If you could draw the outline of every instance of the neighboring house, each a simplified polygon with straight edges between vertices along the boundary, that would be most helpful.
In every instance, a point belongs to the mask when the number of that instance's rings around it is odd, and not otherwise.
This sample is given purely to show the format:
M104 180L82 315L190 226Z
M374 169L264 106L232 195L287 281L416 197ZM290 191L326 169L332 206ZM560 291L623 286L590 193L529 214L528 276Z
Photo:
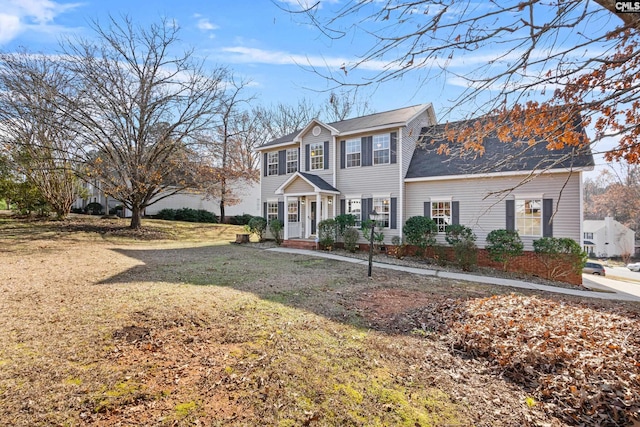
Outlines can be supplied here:
M593 169L593 159L590 152L574 155L572 146L549 153L542 142L533 146L499 142L497 138L487 137L484 142L485 155L447 156L438 154L436 148L443 135L444 125L436 125L435 113L430 103L326 124L314 119L302 130L271 141L258 149L262 155L261 191L263 216L269 220L276 218L284 221L284 239L306 239L315 237L318 222L346 212L364 220L373 209L379 214L386 243L390 243L393 236L401 236L404 222L410 217L424 215L434 219L442 232L446 225L459 223L472 228L478 237L478 245L483 248L487 233L496 229L518 229L527 250L533 250L532 241L543 236L568 237L580 242L582 233L582 171ZM458 122L449 126L469 126L471 122ZM439 240L444 241L444 233L440 233Z
M219 215L219 199L215 198L208 198L202 194L197 192L184 192L167 197L156 202L145 209L144 215L155 215L161 210L167 208L177 209L182 208L202 209ZM232 183L235 197L240 198L240 203L225 206L225 215L228 217L238 215L249 214L255 216L261 216L260 197L260 184L245 180L238 180ZM123 204L101 192L99 183L85 183L84 185L89 195L87 199L78 198L74 203L73 208L85 208L89 203L96 202L104 206L108 204L110 210L118 206ZM126 208L123 215L126 217L130 216L130 212Z
M628 255L634 255L635 249L635 232L611 217L607 217L603 220L585 220L583 226L583 249L589 254L600 258L618 257Z

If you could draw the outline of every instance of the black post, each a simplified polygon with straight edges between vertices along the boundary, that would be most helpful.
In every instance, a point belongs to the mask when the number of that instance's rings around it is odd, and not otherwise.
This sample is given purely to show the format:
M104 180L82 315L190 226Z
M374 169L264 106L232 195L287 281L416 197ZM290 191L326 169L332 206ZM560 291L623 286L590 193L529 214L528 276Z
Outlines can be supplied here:
M373 242L375 226L375 221L371 221L371 234L369 244L369 250L368 271L368 277L371 277L372 273L372 266L373 246Z

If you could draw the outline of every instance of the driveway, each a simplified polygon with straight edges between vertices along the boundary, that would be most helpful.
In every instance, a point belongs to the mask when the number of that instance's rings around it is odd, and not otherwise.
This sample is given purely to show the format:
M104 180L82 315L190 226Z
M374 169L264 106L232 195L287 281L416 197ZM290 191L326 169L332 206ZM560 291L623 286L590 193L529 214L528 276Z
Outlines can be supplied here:
M640 298L640 273L630 271L625 267L606 267L606 276L603 277L595 275L583 274L583 285L588 288L599 289L607 291L617 292L635 296Z

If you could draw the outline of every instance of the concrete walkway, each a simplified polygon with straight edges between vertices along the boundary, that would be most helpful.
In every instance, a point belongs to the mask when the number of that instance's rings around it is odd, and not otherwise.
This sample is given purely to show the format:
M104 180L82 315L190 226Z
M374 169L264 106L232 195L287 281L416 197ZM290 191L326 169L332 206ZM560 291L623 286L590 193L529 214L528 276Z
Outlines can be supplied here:
M600 291L589 291L579 290L536 284L528 282L494 277L450 272L446 271L425 269L384 263L373 261L373 269L385 269L401 271L414 274L426 276L431 276L448 279L467 281L471 282L536 290L583 297L613 300L640 301L640 292L636 295L606 284L599 281L597 285L592 287ZM330 259L358 264L362 264L364 268L368 266L368 261L364 260L337 255L329 252L297 249L285 248L278 247L266 249L270 251L304 255ZM589 284L585 282L585 287Z

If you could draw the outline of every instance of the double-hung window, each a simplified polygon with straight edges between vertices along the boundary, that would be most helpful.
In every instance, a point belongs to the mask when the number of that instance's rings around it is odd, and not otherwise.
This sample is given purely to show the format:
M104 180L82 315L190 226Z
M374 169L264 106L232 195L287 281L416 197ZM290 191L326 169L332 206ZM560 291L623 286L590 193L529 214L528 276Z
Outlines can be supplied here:
M381 135L373 135L373 161L374 165L385 164L390 164L390 134L383 134Z
M269 152L267 156L267 175L270 176L274 175L278 175L278 152Z
M278 217L278 202L276 201L274 202L267 202L267 220L269 224L272 220L279 218Z
M593 237L593 233L591 232L584 232L584 239L588 239L591 240L595 237Z
M376 221L379 227L384 228L390 228L390 198L373 198L373 207L377 214L377 219Z
M311 170L319 170L324 169L324 143L314 143L309 145L310 151L310 166Z
M297 147L292 149L287 149L286 152L286 164L287 174L291 173L295 173L298 169L298 151Z
M515 221L516 229L521 236L542 236L542 199L523 199L521 200L515 200Z
M446 232L446 225L451 225L452 221L451 210L451 201L432 201L431 206L431 218L434 220L438 227L438 232Z
M346 168L353 167L357 167L361 166L361 139L351 139L346 141Z
M345 213L350 214L354 216L356 220L356 226L359 227L361 223L361 199L345 199Z

